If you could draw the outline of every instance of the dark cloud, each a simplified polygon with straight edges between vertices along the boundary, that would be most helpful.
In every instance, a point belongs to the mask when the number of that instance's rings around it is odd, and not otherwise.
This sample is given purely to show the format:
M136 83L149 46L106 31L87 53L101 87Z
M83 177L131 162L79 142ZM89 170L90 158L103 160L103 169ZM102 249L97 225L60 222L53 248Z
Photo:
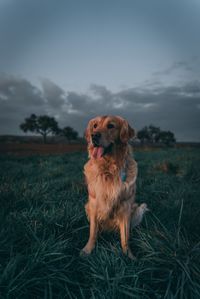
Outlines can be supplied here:
M153 73L154 76L167 75L169 75L176 71L180 71L178 70L185 71L193 71L193 69L192 65L189 61L179 60L181 61L177 61L173 63L171 63L173 64L166 69L162 71L158 71Z
M200 85L200 82L194 81L178 86L161 87L153 89L139 89L135 88L123 90L114 94L104 86L92 85L89 94L81 95L75 92L71 93L68 99L71 105L71 110L77 113L71 113L65 112L65 120L69 120L78 130L82 132L88 120L96 115L107 114L112 114L121 115L129 120L129 121L137 130L146 125L151 123L159 126L163 129L168 129L174 132L179 140L200 140L200 136L199 132L200 126L200 99L198 89Z
M185 73L186 74L191 77L191 76L195 78L197 73L198 74L199 74L200 66L200 60L198 56L192 56L186 60L181 60L173 62L169 67L163 70L158 71L154 72L153 73L152 75L159 78L163 76L169 76L174 74L175 73L179 72L183 74Z
M19 125L22 121L27 115L28 111L31 111L31 113L45 113L45 103L41 91L34 86L29 82L21 78L18 78L11 76L1 74L0 77L0 127L1 133L14 133L18 131L17 129Z
M184 90L186 93L186 94L190 95L191 93L191 95L195 94L200 97L200 86L199 81L195 80L195 81L190 82L186 84L185 83Z
M18 125L31 113L42 114L46 113L55 116L61 126L71 125L82 134L86 126L89 119L97 115L107 114L120 115L128 119L131 125L138 130L145 125L152 124L159 126L163 129L168 129L173 131L179 140L200 141L200 136L199 132L200 126L200 82L196 81L188 82L181 85L164 87L162 86L154 88L131 88L122 90L118 92L113 92L109 90L104 86L92 85L88 92L80 94L72 91L67 93L56 84L46 79L42 81L42 89L37 88L26 80L1 74L0 79L0 107L1 119L0 124L1 134L12 133L19 133Z
M50 106L55 109L58 109L65 103L66 99L66 95L64 90L62 89L57 85L48 79L43 79L42 81L42 85L43 93L44 97L49 105Z
M38 89L34 86L28 81L24 79L6 75L1 73L0 78L0 96L1 100L6 100L7 98L12 101L12 105L14 106L16 102L19 104L23 105L30 104L36 106L41 106L42 103L43 105L43 100L42 95L39 89Z
M85 94L79 94L75 92L68 92L67 99L67 100L69 104L69 110L72 113L76 114L76 113L80 114L82 111L82 113L87 112L87 108L88 106L91 102L91 100L89 96Z

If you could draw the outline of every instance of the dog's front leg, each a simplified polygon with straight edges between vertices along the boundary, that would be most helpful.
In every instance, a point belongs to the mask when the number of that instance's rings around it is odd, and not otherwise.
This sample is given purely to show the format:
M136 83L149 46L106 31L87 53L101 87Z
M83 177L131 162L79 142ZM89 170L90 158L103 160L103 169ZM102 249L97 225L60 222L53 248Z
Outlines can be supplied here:
M121 244L123 252L126 255L130 258L133 259L135 258L131 251L130 247L129 246L130 225L131 223L130 215L124 215L121 219L119 224L120 232Z
M81 255L89 255L93 249L94 249L97 236L98 230L98 225L96 217L96 206L91 204L90 203L89 210L89 214L90 228L90 232L88 241L84 248L81 251Z

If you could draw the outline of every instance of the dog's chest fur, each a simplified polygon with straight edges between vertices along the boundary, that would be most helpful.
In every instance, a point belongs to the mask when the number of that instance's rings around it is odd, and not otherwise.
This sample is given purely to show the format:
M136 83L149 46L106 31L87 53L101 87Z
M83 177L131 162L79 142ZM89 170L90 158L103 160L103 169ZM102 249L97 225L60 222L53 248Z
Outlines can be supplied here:
M120 193L122 186L122 182L120 174L121 170L116 164L114 160L102 159L98 161L94 160L89 160L84 167L84 171L88 188L89 196L89 200L93 200L97 208L97 214L98 212L97 218L100 220L107 220L105 219L111 216L109 215L113 212L113 208L116 207L117 203L119 200Z

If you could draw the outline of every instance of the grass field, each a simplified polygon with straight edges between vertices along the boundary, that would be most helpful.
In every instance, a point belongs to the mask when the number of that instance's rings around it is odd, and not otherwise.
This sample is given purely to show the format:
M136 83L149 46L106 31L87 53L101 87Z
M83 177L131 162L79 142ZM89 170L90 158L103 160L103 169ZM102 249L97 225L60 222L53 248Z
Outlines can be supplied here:
M79 153L49 156L18 157L6 155L0 156L0 196L1 200L0 219L0 298L81 298L143 298L186 298L200 298L200 245L199 241L200 219L200 154L199 149L171 149L151 152L138 152L134 154L139 166L139 177L137 183L137 201L147 203L151 211L147 214L141 226L133 230L131 238L131 247L138 260L133 261L122 255L120 247L119 236L115 233L104 233L99 237L96 248L90 257L84 258L79 257L79 251L85 245L88 235L88 224L84 210L87 194L83 179L82 169L88 155Z

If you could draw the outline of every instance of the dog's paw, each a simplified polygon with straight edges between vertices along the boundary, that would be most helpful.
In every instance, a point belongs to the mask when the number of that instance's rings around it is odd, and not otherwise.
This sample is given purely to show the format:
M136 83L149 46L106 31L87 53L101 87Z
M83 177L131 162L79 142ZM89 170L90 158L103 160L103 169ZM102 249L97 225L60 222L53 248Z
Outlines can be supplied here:
M128 258L129 258L134 261L137 259L129 249L127 253Z
M90 255L92 250L85 246L80 252L80 256L83 257L89 256Z

